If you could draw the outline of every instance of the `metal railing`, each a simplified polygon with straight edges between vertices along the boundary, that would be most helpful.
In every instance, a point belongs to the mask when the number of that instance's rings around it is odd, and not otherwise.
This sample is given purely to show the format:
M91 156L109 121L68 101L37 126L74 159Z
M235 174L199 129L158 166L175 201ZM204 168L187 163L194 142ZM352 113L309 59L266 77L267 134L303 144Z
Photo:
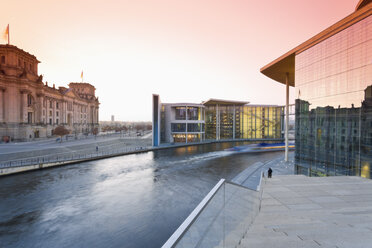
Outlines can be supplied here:
M116 148L112 149L112 148L102 150L94 151L91 148L89 153L87 150L71 152L61 153L49 155L44 155L36 156L28 158L14 160L4 161L0 162L0 169L25 166L34 165L41 165L53 163L62 163L83 160L110 156L123 154L141 151L146 151L152 147L126 147L124 148Z
M196 247L236 247L244 237L250 226L260 210L263 190L262 183L262 172L261 177L257 190L252 190L237 184L226 181L222 178L214 187L173 234L161 248L183 247L187 248Z

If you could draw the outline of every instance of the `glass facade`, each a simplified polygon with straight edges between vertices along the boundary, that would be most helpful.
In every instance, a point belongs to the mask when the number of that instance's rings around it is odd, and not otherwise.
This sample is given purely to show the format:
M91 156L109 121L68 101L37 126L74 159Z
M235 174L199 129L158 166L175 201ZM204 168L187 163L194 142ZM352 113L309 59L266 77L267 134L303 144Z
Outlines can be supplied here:
M283 107L273 106L251 106L247 105L249 106L244 106L241 115L241 138L248 139L278 139L283 137L281 133L282 129L283 117Z
M182 133L184 134L172 134L173 139L175 143L186 143L186 136L187 138L187 142L200 142L202 139L202 134L188 134Z
M260 105L256 106L252 105L231 106L211 105L206 107L206 139L282 139L282 128L284 108L281 106L268 106Z
M246 105L244 101L238 104L233 101L228 101L222 100L221 103L215 100L213 103L195 104L161 104L159 116L160 116L160 143L183 143L198 142L206 140L223 140L246 139L267 139L271 140L275 139L279 140L283 139L282 131L283 123L283 106L255 105Z
M175 119L178 120L186 120L186 107L176 107L175 110Z
M174 132L186 132L186 123L171 123L171 131Z
M312 176L345 175L355 175L370 178L370 168L372 161L372 96L371 92L372 78L372 16L369 16L312 47L295 56L295 62L296 122L296 141L295 164L297 173Z
M205 119L206 119L205 122L206 128L205 133L206 139L216 139L216 127L217 119L216 110L216 106L206 106L205 111L206 114Z
M202 123L188 123L187 126L187 132L202 132Z
M199 113L201 109L197 107L187 107L187 119L190 120L198 120L201 115L200 113Z

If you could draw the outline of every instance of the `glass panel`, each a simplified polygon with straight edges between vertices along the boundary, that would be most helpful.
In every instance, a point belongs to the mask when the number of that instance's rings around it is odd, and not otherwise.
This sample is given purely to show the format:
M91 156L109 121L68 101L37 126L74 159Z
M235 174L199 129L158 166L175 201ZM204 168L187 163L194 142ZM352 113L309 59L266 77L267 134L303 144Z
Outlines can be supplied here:
M296 106L296 141L295 164L297 173L313 176L354 175L370 178L370 166L372 162L372 123L372 66L371 62L372 54L372 41L371 37L372 23L372 16L369 16L350 27L297 55L295 60L296 68L295 76L296 86L295 91L297 95Z
M187 116L188 120L199 120L197 119L202 120L198 117L200 117L200 108L196 107L187 107Z
M232 139L233 137L233 112L234 109L233 106L219 106L220 112L220 139Z
M171 123L171 131L174 132L186 132L186 123Z
M236 247L251 224L259 211L262 191L256 191L233 184L225 182L212 198L196 219L187 230L175 246L176 247Z
M206 118L205 123L206 127L205 131L206 139L216 139L216 107L214 106L206 106L205 110L206 112Z
M187 126L187 132L201 132L201 124L199 123L188 123Z
M186 107L176 107L175 110L176 113L175 118L177 120L186 120Z

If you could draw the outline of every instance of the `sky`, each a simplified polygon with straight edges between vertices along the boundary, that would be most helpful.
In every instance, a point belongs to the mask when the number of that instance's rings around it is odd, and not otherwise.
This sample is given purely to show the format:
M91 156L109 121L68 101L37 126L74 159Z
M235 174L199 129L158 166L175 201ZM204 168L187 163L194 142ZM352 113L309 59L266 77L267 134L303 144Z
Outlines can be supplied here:
M10 43L36 56L40 61L39 72L50 85L65 86L71 82L81 82L81 71L84 71L84 81L94 85L100 102L100 120L110 120L113 114L116 120L127 121L151 121L151 108L152 94L159 94L162 102L186 102L197 103L212 98L248 101L255 104L285 104L285 86L274 81L260 73L260 68L353 12L358 0L263 0L259 1L247 0L171 0L63 0L1 0L0 21L0 30L10 24ZM292 88L290 102L294 102L294 92Z

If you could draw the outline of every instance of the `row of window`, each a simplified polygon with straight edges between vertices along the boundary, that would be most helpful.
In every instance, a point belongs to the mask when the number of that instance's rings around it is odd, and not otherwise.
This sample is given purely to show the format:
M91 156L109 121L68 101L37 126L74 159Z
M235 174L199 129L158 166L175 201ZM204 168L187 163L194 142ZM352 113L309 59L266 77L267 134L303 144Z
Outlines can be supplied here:
M87 114L84 114L84 117L83 114L80 114L80 117L82 120L83 116L85 120L87 118ZM52 110L49 111L49 116L52 116L53 114ZM59 117L59 111L56 111L56 116ZM45 108L43 111L43 116L45 116Z
M34 65L33 63L29 63L29 64L25 61L24 60L22 64L22 59L18 59L18 66L21 67L23 65L22 69L23 68L25 68L30 70L31 71L35 72L34 69ZM6 64L6 56L4 55L2 55L0 59L1 64Z
M189 123L186 125L186 123L171 123L171 131L174 132L186 132L186 128L187 126L187 132L203 132L205 129L205 124L203 123Z
M204 110L198 107L176 107L175 110L175 119L178 120L186 120L186 116L187 116L187 120L202 120L204 116L202 112Z
M86 113L87 113L87 109L89 109L85 106L77 106L77 109L81 111L79 112ZM73 111L73 106L72 102L68 102L67 105L67 110L69 111ZM28 98L28 103L29 107L31 105L33 100L32 101L32 97L29 93ZM54 101L50 100L49 101L49 108L53 108L53 105ZM59 109L60 103L56 101L55 104L56 109ZM46 106L48 100L44 100L43 105L43 107L47 107Z
M23 61L23 67L21 68L27 68L27 65L28 65L28 69L31 71L35 71L33 69L34 65L32 63L28 64L26 63L26 61ZM22 63L21 59L18 59L18 66L21 67L22 65Z

